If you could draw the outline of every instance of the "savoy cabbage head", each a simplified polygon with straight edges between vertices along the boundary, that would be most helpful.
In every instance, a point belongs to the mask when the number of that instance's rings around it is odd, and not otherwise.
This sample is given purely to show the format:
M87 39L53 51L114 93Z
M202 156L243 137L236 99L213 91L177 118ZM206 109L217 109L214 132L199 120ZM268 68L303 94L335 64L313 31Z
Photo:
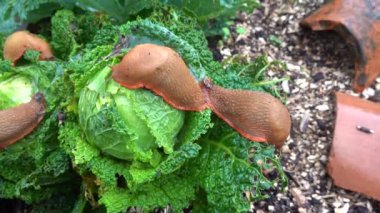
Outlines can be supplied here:
M158 96L145 89L129 90L112 81L110 67L120 62L122 56L137 44L151 43L169 46L180 54L196 78L201 79L205 76L209 76L220 85L232 88L240 88L258 90L267 90L267 88L253 86L253 77L246 77L253 72L251 68L263 69L267 64L264 57L248 65L243 64L223 67L220 63L214 61L207 47L207 42L196 22L171 9L156 10L149 18L128 22L123 25L108 25L99 30L90 43L73 57L66 69L74 88L73 100L65 107L68 118L60 130L61 145L70 156L77 171L83 178L87 199L94 205L102 205L110 212L120 212L132 207L136 207L149 210L170 205L173 210L178 211L192 204L194 210L222 211L227 209L232 212L248 210L250 201L264 198L263 190L273 187L275 182L279 180L284 184L286 180L275 156L273 147L260 143L254 143L243 138L213 115L210 110L199 112L186 112L173 109ZM263 175L262 170L273 166L280 171L278 180L269 180ZM252 192L247 198L241 195L246 192ZM258 166L257 161L265 162Z
M177 135L183 126L185 118L185 113L174 109L159 97L154 95L149 91L143 89L137 90L130 90L121 86L114 81L110 79L111 69L106 67L92 78L87 87L82 90L81 93L78 106L79 122L84 130L89 143L100 148L103 152L120 159L129 160L136 160L150 164L154 166L160 162L164 154L169 154L173 152L177 139Z

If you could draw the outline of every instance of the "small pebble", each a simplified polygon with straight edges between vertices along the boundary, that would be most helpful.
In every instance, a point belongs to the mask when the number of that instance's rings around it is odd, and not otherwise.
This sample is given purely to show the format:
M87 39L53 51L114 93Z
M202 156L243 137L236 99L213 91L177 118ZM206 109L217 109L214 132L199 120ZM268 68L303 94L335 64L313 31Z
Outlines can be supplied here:
M286 64L288 69L291 71L300 71L301 70L300 66L294 65L290 63L288 63Z
M369 213L369 210L364 206L354 205L350 207L348 211L348 213Z
M375 90L373 88L369 87L370 88L365 89L362 93L365 98L367 98L371 97L375 95Z
M287 154L291 152L291 150L290 150L288 145L284 144L286 145L284 145L281 147L281 151L283 154Z
M231 52L230 49L226 48L224 49L222 49L221 54L224 56L231 56Z
M324 79L324 74L321 72L317 72L319 73L314 74L312 77L314 83L315 83L323 79Z
M310 116L310 112L308 111L306 111L302 117L300 124L300 127L299 128L301 132L306 132L307 128L308 128Z
M320 158L320 162L321 161L324 163L328 162L327 161L327 156L326 155L322 155Z
M307 213L306 209L304 208L298 208L298 213Z
M342 207L336 208L334 209L334 213L347 213L350 207L351 206L347 203L345 203Z
M258 39L258 40L260 44L265 45L266 43L265 39L261 37Z
M290 192L293 196L294 197L297 204L302 207L303 206L306 204L306 198L302 193L302 191L298 188L292 188L289 190Z
M283 81L281 84L282 88L285 93L290 94L289 81L287 80Z
M338 201L336 201L332 203L333 207L336 209L340 208L341 206L342 208L342 202Z
M321 131L325 131L326 129L326 122L321 119L317 119L317 123L318 127Z
M309 155L307 158L308 161L312 163L316 162L316 161L318 157L317 155Z
M373 96L368 99L374 102L380 102L380 89L376 91L374 95L375 96Z
M323 105L319 105L315 108L319 111L326 111L330 109L328 105L326 104L321 104Z

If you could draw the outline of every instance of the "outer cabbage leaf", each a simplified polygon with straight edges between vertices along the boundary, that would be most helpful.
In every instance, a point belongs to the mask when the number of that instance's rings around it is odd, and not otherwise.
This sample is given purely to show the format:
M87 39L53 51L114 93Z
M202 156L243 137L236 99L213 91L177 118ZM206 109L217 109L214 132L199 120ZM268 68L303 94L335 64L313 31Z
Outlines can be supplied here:
M149 209L157 207L164 207L170 203L174 208L179 209L188 206L190 201L194 196L195 189L192 182L181 174L180 168L183 163L197 155L200 148L198 144L185 144L168 156L168 158L161 163L159 167L155 169L149 168L137 168L132 164L125 161L117 161L101 154L99 150L89 144L85 141L80 127L75 123L71 122L67 122L64 127L60 129L60 137L62 145L67 152L71 153L75 166L83 177L91 177L84 180L89 185L99 184L97 191L100 198L99 202L105 205L108 212L121 212L132 206L138 206L142 208Z
M210 130L207 135L203 137L198 141L202 148L201 152L197 157L186 164L183 169L188 170L188 174L193 175L200 187L197 197L193 204L195 212L245 212L249 211L251 201L259 200L265 198L262 191L272 188L279 179L284 187L286 184L286 178L274 154L274 147L261 143L254 143L243 138L224 123L218 121L212 130ZM281 173L277 180L269 180L263 174L262 169L274 167ZM258 160L264 163L261 165L257 164ZM245 193L250 194L247 198Z
M131 15L135 15L144 9L149 8L153 5L151 0L142 0L138 1L130 0L121 0L123 1L115 0L78 0L79 6L85 9L92 10L96 10L104 12L114 17L120 21L124 21L128 19Z
M107 212L114 213L120 212L126 209L126 207L131 207L136 206L148 211L158 207L165 207L169 205L171 206L174 212L180 212L181 210L189 205L189 201L194 199L196 187L194 185L192 178L180 172L176 172L166 176L161 177L154 181L143 185L137 190L134 192L127 193L123 190L114 188L104 193L103 197L99 200L107 207Z
M14 19L10 18L6 18L2 15L0 15L0 37L3 36L4 36L13 32L22 25L21 24L21 23L15 21ZM8 8L5 5L5 0L1 1L0 2L1 3L0 10L0 14L5 14ZM0 51L2 57L2 47Z
M10 28L1 28L0 33L8 34L14 31L25 22L32 23L44 18L51 16L55 10L65 7L67 8L71 8L75 5L73 0L36 0L32 1L24 0L0 0L0 21L1 19L0 26L4 24Z
M88 10L94 9L99 11L103 11L121 21L128 20L129 16L135 15L145 9L149 9L158 5L161 7L164 5L169 5L185 11L191 14L194 18L200 22L207 21L211 19L234 16L237 11L251 12L259 6L259 2L256 0L233 0L225 1L221 0L217 1L206 0L208 1L200 0L158 0L150 1L146 0L140 1L124 0L120 1L114 0L109 1L103 0L79 0L78 2L81 7Z

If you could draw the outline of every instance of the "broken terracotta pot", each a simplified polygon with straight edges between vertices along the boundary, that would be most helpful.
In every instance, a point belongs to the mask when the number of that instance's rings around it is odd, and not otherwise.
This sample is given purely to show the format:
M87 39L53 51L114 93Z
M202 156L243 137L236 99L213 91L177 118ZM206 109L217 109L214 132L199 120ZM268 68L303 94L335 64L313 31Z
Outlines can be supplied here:
M355 66L355 77L353 83L353 89L357 92L361 92L366 88L373 83L376 78L380 73L380 0L373 0L369 1L365 0L333 0L323 6L318 10L306 18L301 22L301 26L308 27L315 31L328 30L334 30L340 33L350 45L352 45L356 55Z
M328 168L328 174L332 177L334 184L340 187L365 194L370 197L380 200L380 104L378 104L345 94L341 93L336 93L336 117L334 137L329 159Z

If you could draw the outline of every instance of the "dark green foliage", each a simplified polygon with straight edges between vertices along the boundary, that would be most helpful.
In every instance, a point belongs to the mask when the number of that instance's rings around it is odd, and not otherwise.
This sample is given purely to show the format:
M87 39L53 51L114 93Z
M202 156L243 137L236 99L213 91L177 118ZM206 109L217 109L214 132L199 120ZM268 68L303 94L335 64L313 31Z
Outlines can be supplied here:
M18 0L10 0L12 1L0 0L0 14L4 14L0 19L0 33L8 34L14 31L24 23L22 22L33 23L51 15L57 10L64 8L71 9L78 7L82 9L91 11L96 10L107 14L114 18L120 23L133 19L139 15L144 17L144 11L149 10L167 5L183 11L188 15L193 17L197 22L202 24L207 35L221 34L223 27L226 27L231 17L235 15L237 11L241 11L250 12L259 7L259 2L256 0L234 0L230 1L194 0L142 0L138 1L130 0L40 0L36 1ZM210 19L213 22L207 23Z
M149 124L148 132L158 138L154 143L159 144L156 153L148 163L134 156L126 161L110 155L103 148L109 148L118 138L111 133L101 146L92 144L87 127L92 126L98 139L103 131L115 129L120 132L127 132L128 127L118 115L113 105L103 105L96 102L105 103L110 97L106 86L112 80L107 73L101 80L98 88L90 87L97 98L80 99L96 76L105 70L110 73L110 66L117 64L123 55L137 44L152 43L168 46L177 51L189 67L192 74L200 81L207 76L215 83L228 88L266 91L276 95L272 85L263 86L258 83L265 80L263 73L270 64L263 56L250 63L236 59L224 64L214 61L199 23L219 16L228 17L238 10L250 10L257 5L256 1L184 1L179 0L165 1L100 1L79 1L81 9L88 10L88 6L108 12L120 21L130 18L137 19L118 25L104 14L65 10L59 11L52 17L51 34L51 43L59 62L38 62L34 51L28 51L24 66L13 68L9 62L0 61L0 82L21 74L32 81L33 92L40 91L44 93L49 104L44 121L35 132L17 143L0 152L0 197L21 199L33 204L33 212L83 212L87 210L95 211L89 204L100 211L123 212L134 206L146 211L170 205L175 212L192 205L194 212L248 212L250 202L266 198L264 191L273 187L276 182L285 187L286 180L273 147L266 144L252 142L245 139L207 110L200 112L181 112L184 117L183 126L173 140L175 145L167 146L159 141L166 136L166 130L155 122L146 121L163 112L151 107L163 106L149 104L150 97L159 98L146 91L135 92L130 101L133 106L140 106L141 110L135 110L135 114ZM63 7L71 6L74 1L38 1L34 3L23 0L14 0L0 10L6 8L8 18L16 14L25 17L41 5L53 4ZM98 116L96 109L104 107L104 113L85 127L79 114L87 111L78 107L87 104L91 116ZM10 107L11 98L0 91L0 109ZM275 180L270 180L263 175L263 170L273 168L280 174ZM184 10L179 11L167 6L162 6L159 2L173 5ZM62 111L66 119L60 125L57 117ZM115 86L112 95L121 90ZM97 126L94 122L104 122ZM145 18L135 18L140 15ZM184 14L191 14L192 18Z
M85 9L90 8L92 8L106 13L120 21L126 21L131 15L135 15L144 9L149 8L151 7L154 1L148 0L141 0L137 1L133 0L121 0L123 1L115 0L78 0L79 6L80 6Z
M9 34L17 30L24 22L29 23L35 23L43 18L50 17L55 11L64 7L71 8L74 6L75 0L35 0L31 1L27 0L0 0L0 34Z
M83 14L79 14L75 15L71 10L60 10L54 14L51 21L52 25L51 31L52 39L51 45L54 51L55 56L61 59L67 60L75 55L79 49L87 43L92 41L94 36L100 28L101 29L104 25L110 24L108 17L102 14L92 13L87 12Z
M43 93L48 104L46 110L44 119L35 131L15 144L8 147L0 152L0 180L2 183L0 187L0 197L5 198L18 198L30 203L37 202L48 199L61 190L75 186L69 183L75 175L71 170L69 157L62 150L59 146L58 137L57 115L59 102L65 95L61 89L63 83L60 78L62 74L62 68L57 62L38 62L31 65L27 65L17 68L11 67L8 61L0 61L0 66L2 69L0 75L0 82L6 82L7 78L11 80L9 84L12 85L12 80L22 79L25 83L24 87L20 87L16 90L13 90L13 97L10 99L1 99L0 104L10 107L21 103L14 102L15 96L30 92L31 95L38 91ZM5 95L12 96L12 94L4 94L0 92L0 96ZM2 105L0 109L4 109Z
M163 0L162 2L169 4L194 14L195 18L200 21L206 21L212 19L218 18L229 17L234 16L237 11L251 12L259 6L259 2L256 0L240 0L220 1L216 1L206 0L208 1L200 0Z
M77 21L76 17L72 11L68 10L61 10L56 13L52 18L51 23L52 21L52 44L51 44L54 51L55 56L59 58L66 59L78 48L78 43L77 45L75 34L77 30Z
M188 171L188 175L193 175L201 189L199 193L204 196L197 195L197 199L194 203L195 212L245 212L249 211L249 201L262 200L266 195L261 193L265 190L272 188L274 183L281 179L283 186L287 185L285 175L277 165L277 161L274 157L274 148L261 143L253 143L243 138L224 123L217 121L215 126L209 131L207 135L198 141L202 148L200 153L197 158L189 162L184 166L184 170ZM281 173L277 180L270 180L265 177L262 172L262 168L270 168L274 166L278 168ZM258 160L264 161L263 165L257 165ZM207 202L202 201L206 196ZM249 197L244 193L248 192Z

